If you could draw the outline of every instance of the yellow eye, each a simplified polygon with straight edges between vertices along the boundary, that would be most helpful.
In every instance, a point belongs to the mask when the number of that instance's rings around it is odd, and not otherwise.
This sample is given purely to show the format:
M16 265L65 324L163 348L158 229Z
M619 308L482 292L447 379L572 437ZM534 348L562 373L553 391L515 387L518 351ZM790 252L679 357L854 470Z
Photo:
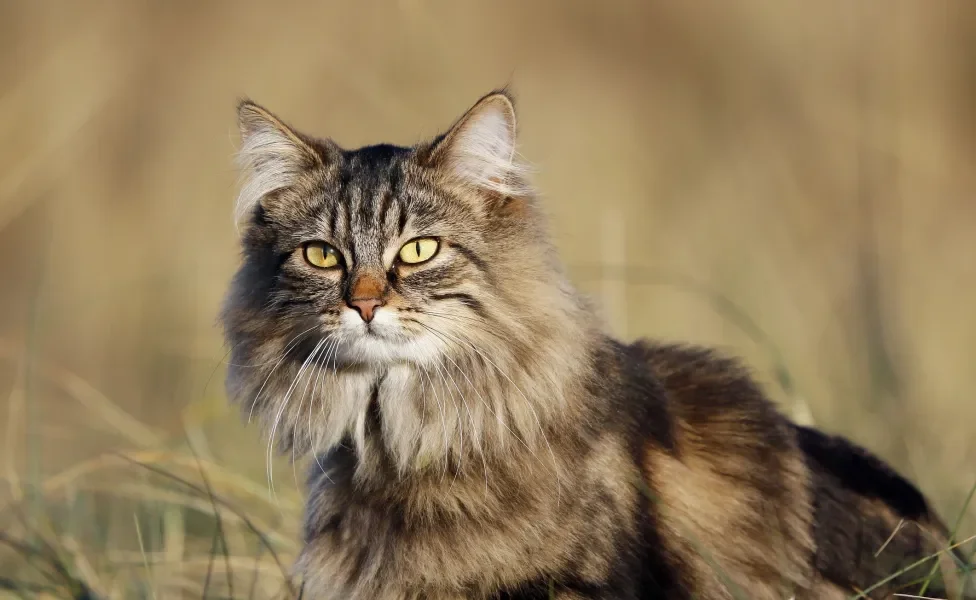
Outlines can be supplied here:
M399 256L400 260L408 264L418 264L429 260L437 253L439 246L439 240L432 238L418 238L408 242L400 249Z
M331 246L323 242L311 242L304 245L304 257L309 264L318 268L334 268L340 264L340 256L337 250Z

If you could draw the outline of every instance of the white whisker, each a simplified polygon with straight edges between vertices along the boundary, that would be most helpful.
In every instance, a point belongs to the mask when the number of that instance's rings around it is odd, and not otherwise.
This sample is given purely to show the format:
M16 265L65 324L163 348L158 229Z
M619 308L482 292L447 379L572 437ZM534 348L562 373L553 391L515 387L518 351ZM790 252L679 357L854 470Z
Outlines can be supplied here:
M446 366L444 366L444 371L453 386L457 391L462 405L467 413L468 419L472 427L472 436L477 436L472 439L472 449L480 454L484 465L486 476L486 495L488 490L487 473L487 465L483 449L480 445L484 442L478 437L479 428L475 422L470 410L465 401L463 393L452 376ZM459 462L458 473L462 469ZM460 452L463 453L463 442ZM450 359L446 355L443 357ZM457 473L454 477L456 481ZM459 413L459 421L461 416Z
M423 378L418 376L418 380L421 387L421 395L422 403L421 418L417 433L417 447L420 448L420 440L423 435L423 430L425 422L427 410L428 410L426 394L426 387L424 384Z
M457 425L459 437L458 459L458 463L454 478L452 481L452 487L458 476L463 466L464 441L462 416L460 408L454 398L454 396L447 384L442 371L442 366L439 360L433 364L436 372L440 378L454 405L457 416Z
M321 378L322 368L322 360L326 355L328 346L335 334L329 334L321 340L321 342L312 353L315 355L311 369L312 374L309 378L303 391L298 408L296 410L296 415L300 418L302 408L310 386L312 391L309 402L310 402L307 435L310 449L312 445L312 429L311 425L312 405L314 401L316 385ZM293 461L294 459L294 444L293 446ZM296 430L299 424L296 422ZM318 375L315 374L317 369Z
M285 394L273 423L269 438L267 458L267 470L270 493L272 497L277 501L276 495L273 482L273 453L275 436L279 422L284 412L290 401L291 395L308 365L323 344L325 340L320 340L303 363Z
M421 365L419 365L429 384L434 395L435 401L437 403L441 417L442 429L444 436L444 444L445 452L449 447L449 441L448 432L446 424L446 414L444 406L439 397L436 387L431 379L428 370ZM444 462L444 473L446 476L447 461Z
M341 343L341 340L338 335L335 337L334 344L330 347L331 353L333 382L337 387L339 382L337 364L338 354ZM325 402L321 402L319 407L321 416L324 422L326 418L325 408ZM328 371L328 356L327 354L326 369Z
M254 409L261 395L274 373L285 360L290 352L299 345L300 341L303 336L319 326L315 325L298 334L286 346L277 362L267 375L258 391L252 401L248 417L248 423L250 423L253 416Z
M334 355L338 353L339 341L336 335L332 335L329 343L323 353L324 358L319 369L319 375L315 385L312 391L312 402L316 397L317 391L325 374L328 373L328 363L330 359L330 355ZM310 444L310 448L313 458L320 470L331 483L334 483L319 458L316 439L312 433L312 419L313 409L310 402L308 424ZM319 410L324 419L325 411L325 402L320 399L319 404Z
M319 373L312 388L312 399L309 403L308 410L308 433L309 445L313 455L318 461L318 455L315 451L315 437L312 433L312 415L314 411L312 408L312 404L318 396L319 391L322 385L322 380L329 371L329 361L332 356L333 349L338 349L338 342L334 333L326 337L328 341L322 354L319 364ZM320 414L324 415L325 407L325 403L319 400L319 410Z
M463 370L449 355L445 354L443 357L450 361L475 392L479 399L488 411L495 417L497 422L507 429L512 435L528 449L531 455L535 457L534 451L517 435L491 407L476 386L470 379ZM449 343L449 341L443 333L436 330L427 325L420 323L420 325L442 340ZM488 466L484 454L482 450L482 459L485 471L486 481L486 495L488 492ZM476 427L473 421L471 426ZM469 416L470 418L470 411L468 411Z
M444 332L440 331L439 333L459 344L463 344L468 347L494 368L503 377L513 386L525 402L526 406L532 413L543 440L546 445L552 461L554 470L552 474L556 478L557 496L557 507L559 502L561 491L561 485L558 472L559 467L556 458L537 413L529 400L512 378L506 374L503 370L475 346L467 341L458 339ZM430 327L423 324L424 327Z

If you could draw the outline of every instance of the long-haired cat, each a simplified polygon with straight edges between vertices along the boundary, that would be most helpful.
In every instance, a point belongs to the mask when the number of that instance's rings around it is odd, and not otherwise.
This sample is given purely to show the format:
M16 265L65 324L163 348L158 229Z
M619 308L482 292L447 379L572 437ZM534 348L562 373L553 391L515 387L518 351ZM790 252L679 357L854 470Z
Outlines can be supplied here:
M244 257L229 292L222 318L231 355L228 394L264 424L279 449L311 457L303 547L297 566L305 597L324 600L595 599L840 599L861 590L870 598L886 597L935 571L936 558L889 577L940 550L944 573L928 591L957 580L945 528L915 488L865 451L841 439L792 424L777 412L740 364L703 349L643 342L627 345L608 337L585 300L568 283L516 150L516 118L512 97L502 90L483 97L444 134L416 146L375 145L352 150L300 133L252 101L239 104L244 179L238 203Z

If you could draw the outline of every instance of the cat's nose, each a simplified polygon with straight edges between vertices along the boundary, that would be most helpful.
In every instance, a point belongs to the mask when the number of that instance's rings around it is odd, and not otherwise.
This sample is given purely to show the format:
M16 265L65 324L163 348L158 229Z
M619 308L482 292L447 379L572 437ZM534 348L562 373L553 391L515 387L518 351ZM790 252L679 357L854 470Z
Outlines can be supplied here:
M358 311L362 319L367 323L371 322L375 314L376 309L384 305L385 303L382 299L373 297L375 298L353 298L348 301L348 305Z

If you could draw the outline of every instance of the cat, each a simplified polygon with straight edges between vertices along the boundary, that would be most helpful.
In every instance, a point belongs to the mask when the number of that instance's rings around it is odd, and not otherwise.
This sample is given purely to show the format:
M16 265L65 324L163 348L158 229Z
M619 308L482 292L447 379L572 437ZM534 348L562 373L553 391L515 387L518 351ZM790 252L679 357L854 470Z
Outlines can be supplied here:
M936 557L885 582L885 578L938 551L941 571L927 593L961 595L947 530L917 489L868 452L843 439L795 425L777 411L741 364L708 349L646 341L624 344L606 334L590 303L571 286L553 246L526 167L516 152L516 114L511 93L503 89L486 95L437 138L411 147L378 144L353 150L301 133L254 102L238 104L243 178L237 207L243 257L228 293L221 318L230 352L228 396L261 422L278 450L310 459L303 548L295 566L305 598L330 600L589 599L841 599L862 590L868 598L885 598L935 571Z

